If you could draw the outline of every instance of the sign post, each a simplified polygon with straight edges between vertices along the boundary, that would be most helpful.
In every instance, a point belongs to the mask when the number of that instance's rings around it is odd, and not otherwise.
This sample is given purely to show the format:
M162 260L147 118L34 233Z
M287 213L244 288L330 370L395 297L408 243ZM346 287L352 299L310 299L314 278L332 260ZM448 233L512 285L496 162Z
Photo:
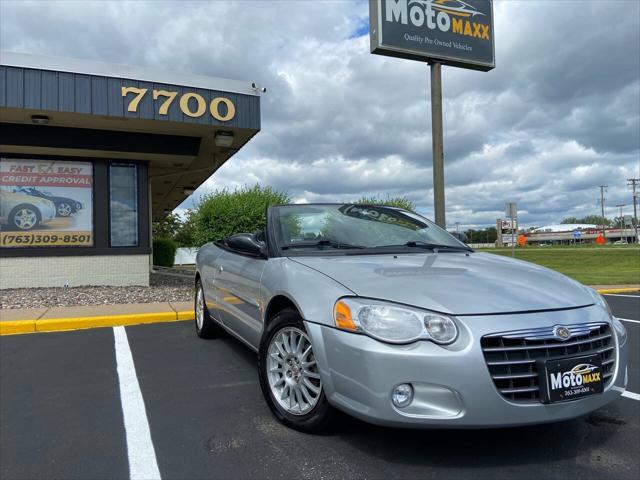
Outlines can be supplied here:
M431 75L431 101L432 125L433 176L434 204L435 223L443 228L446 224L445 209L444 160L443 131L442 98L441 73L441 64L436 62L430 65Z
M494 51L493 12L493 0L373 0L369 0L370 22L370 53L426 62L430 64L431 74L432 148L434 204L435 222L445 229L444 155L442 118L442 99L441 66L446 65L483 71L489 71L495 67Z
M509 220L510 218L511 230L512 254L512 257L515 257L515 232L517 229L517 204L514 202L510 202L505 204L505 215Z

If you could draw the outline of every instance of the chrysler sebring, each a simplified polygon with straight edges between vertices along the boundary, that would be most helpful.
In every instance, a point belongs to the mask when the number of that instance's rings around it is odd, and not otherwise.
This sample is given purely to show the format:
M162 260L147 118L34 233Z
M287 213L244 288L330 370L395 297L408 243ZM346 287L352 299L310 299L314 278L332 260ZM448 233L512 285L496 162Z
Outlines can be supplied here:
M327 427L337 410L376 424L406 427L498 427L558 421L584 415L614 400L626 389L626 329L611 313L605 300L597 292L552 270L518 260L476 252L422 216L398 208L344 204L308 204L270 207L264 231L238 234L202 247L198 253L195 283L196 334L205 339L227 332L257 352L260 388L268 405L279 421L299 430L313 432Z

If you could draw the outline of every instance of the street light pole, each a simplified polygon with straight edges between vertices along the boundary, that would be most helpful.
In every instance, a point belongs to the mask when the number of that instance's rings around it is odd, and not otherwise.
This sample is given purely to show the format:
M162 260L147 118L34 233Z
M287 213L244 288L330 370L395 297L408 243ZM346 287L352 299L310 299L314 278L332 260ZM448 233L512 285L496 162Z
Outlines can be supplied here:
M625 208L626 204L619 204L615 206L620 208L620 218L619 216L620 222L620 239L622 242L622 238L624 227L623 208L624 206ZM626 241L626 236L625 239Z
M627 179L628 183L627 185L632 186L633 203L634 213L634 230L636 239L636 243L640 243L640 239L638 236L638 223L637 208L637 204L638 192L636 192L636 187L640 181L640 179L636 178Z
M601 206L602 224L602 232L603 238L606 238L606 232L605 227L606 229L605 220L605 200L604 193L606 189L609 186L605 185L600 185L600 202Z

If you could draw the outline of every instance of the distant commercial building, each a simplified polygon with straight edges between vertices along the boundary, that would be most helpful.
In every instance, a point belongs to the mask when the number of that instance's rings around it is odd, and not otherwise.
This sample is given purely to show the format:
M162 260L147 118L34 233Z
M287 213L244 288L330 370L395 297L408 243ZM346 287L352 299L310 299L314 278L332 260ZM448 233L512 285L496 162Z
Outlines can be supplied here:
M244 82L101 63L7 53L0 53L0 288L76 285L148 285L151 257L151 220L171 211L252 138L260 129L260 96L254 85Z
M511 224L509 220L504 220L498 219L497 223L498 239L495 243L499 246L511 246L512 239L517 243L519 235L525 235L527 243L540 244L560 244L583 243L593 243L602 233L602 227L597 225L589 224L555 224L538 227L528 230L519 229L515 225L513 236L511 232ZM634 229L630 226L623 229L619 228L606 228L604 237L607 242L625 241L631 243L636 241Z

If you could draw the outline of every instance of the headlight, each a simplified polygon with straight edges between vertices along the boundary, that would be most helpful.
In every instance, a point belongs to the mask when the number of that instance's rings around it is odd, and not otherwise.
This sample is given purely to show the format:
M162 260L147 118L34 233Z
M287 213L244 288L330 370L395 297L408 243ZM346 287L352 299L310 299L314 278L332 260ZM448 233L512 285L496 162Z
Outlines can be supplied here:
M618 337L618 342L620 346L624 345L627 339L627 333L626 329L622 323L617 318L613 317L612 320L612 325Z
M452 342L457 338L458 332L456 325L452 318L441 314L380 301L354 298L343 298L336 303L334 309L334 319L336 327L343 330L364 333L376 339L389 343L402 344L424 339L440 344L447 344Z
M608 304L602 295L601 295L595 290L591 288L587 287L595 303L603 308L608 314L610 318L613 318L613 315L609 305Z

